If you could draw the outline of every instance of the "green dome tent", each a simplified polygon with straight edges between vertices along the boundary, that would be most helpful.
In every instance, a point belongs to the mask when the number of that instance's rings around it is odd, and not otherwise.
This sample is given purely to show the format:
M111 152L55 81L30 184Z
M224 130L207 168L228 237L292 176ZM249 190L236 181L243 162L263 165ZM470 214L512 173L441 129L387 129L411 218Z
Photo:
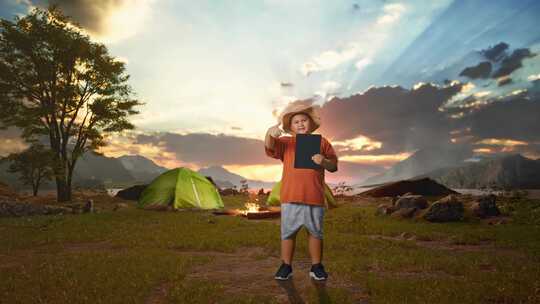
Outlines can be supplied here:
M280 199L281 181L275 184L267 200L267 205L276 206L280 204ZM325 188L325 206L328 208L332 208L337 207L336 203L331 190L327 184L325 182L324 186Z
M170 206L174 208L195 208L208 209L223 208L224 206L220 196L215 186L206 178L198 173L186 168L177 168L165 172L152 181L145 189L142 193L138 201L138 206L142 208L157 208Z

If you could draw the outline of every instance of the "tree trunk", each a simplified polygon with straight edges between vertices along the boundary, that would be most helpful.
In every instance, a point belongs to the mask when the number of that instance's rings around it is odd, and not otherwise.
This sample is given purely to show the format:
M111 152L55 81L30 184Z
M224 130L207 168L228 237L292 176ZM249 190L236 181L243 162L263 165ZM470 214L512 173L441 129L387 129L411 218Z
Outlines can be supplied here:
M71 172L68 170L68 166L65 160L59 158L59 165L55 169L55 177L57 189L57 202L66 202L71 201L71 181L70 183L71 178L70 176Z
M40 178L39 174L41 174L41 171L40 173L38 169L38 178L37 179L35 183L33 183L33 195L34 197L37 196L40 183L41 179L41 176Z
M63 178L65 177L57 177L56 179L57 193L57 201L60 202L66 202L71 200L70 193L69 193L66 181Z

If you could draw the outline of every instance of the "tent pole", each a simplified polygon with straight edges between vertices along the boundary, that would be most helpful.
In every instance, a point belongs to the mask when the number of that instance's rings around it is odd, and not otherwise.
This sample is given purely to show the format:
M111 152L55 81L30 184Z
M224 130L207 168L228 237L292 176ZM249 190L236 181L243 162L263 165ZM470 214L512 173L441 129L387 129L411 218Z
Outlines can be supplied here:
M199 209L201 206L201 204L199 196L194 182L192 178L190 177L191 182L192 184L193 190L195 194Z

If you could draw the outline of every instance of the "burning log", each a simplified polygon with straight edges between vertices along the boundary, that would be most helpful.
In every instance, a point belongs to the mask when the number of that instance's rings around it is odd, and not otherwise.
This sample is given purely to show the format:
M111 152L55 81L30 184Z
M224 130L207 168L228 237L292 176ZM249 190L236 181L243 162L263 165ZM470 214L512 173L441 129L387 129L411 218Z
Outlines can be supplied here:
M281 214L281 212L279 211L261 211L257 212L249 212L245 215L249 219L262 219L275 218L279 218Z
M222 210L211 212L215 215L229 215L234 216L239 215L239 212L237 210L233 209L226 209Z
M225 215L240 216L247 217L247 219L258 219L279 218L281 214L281 208L277 207L267 207L259 205L259 201L256 195L250 195L250 199L248 201L245 205L243 209L227 209L213 212L214 215Z

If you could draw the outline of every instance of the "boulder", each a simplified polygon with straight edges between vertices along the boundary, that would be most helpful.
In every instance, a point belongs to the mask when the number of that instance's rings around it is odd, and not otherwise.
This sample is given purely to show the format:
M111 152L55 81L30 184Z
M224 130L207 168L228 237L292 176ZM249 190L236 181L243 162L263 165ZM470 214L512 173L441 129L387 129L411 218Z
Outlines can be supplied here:
M113 211L116 211L120 209L125 209L129 208L129 205L125 203L117 203L113 209Z
M496 204L496 195L488 195L486 196L482 196L472 203L471 208L472 213L476 216L482 218L486 218L492 216L498 216L501 214Z
M431 222L442 222L459 221L463 219L464 214L464 210L463 203L459 201L455 195L449 195L433 203L422 216L425 219Z
M388 215L392 213L396 210L395 206L388 204L380 204L377 208L375 214L375 215L379 216L380 215Z
M65 214L72 213L71 209L63 207L46 205L26 203L22 202L18 202L0 201L0 217L17 217L39 215Z
M418 209L414 207L405 207L397 210L391 214L391 217L400 218L409 218L413 217L415 213Z
M396 209L408 208L426 209L429 205L428 202L423 196L419 195L406 195L408 196L403 196L398 199L395 203Z
M94 203L92 199L89 199L84 205L82 209L83 213L90 213L94 212Z

